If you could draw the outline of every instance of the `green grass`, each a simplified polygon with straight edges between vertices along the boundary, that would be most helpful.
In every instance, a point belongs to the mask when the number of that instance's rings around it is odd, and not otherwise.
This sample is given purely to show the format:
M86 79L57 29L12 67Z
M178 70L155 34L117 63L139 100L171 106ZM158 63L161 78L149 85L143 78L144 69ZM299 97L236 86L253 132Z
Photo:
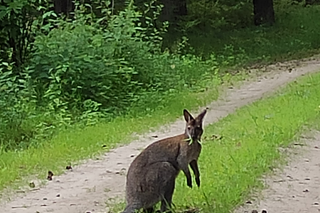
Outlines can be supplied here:
M194 48L197 55L201 55L207 57L214 53L222 60L229 58L229 61L238 64L257 62L266 62L279 61L304 57L311 55L319 51L320 47L319 36L320 38L320 26L316 21L320 14L320 6L305 7L299 6L289 6L286 8L281 8L275 11L276 17L276 24L271 27L257 27L253 26L246 28L227 30L206 29L200 32L196 30L187 33L190 45Z
M0 191L7 186L13 186L17 183L21 184L21 180L26 180L25 176L34 175L41 179L45 179L47 171L51 170L56 174L61 173L67 164L76 162L79 160L97 156L100 152L105 152L119 144L128 143L132 138L132 133L141 133L181 117L181 112L183 108L193 109L215 100L218 96L217 79L204 79L201 86L192 91L178 92L169 97L163 97L162 106L150 106L150 112L145 114L139 113L139 106L127 117L119 117L108 123L102 123L82 129L75 127L66 129L48 141L44 141L35 148L19 151L0 152ZM176 203L181 207L187 201L204 209L204 211L209 211L211 204L217 209L227 209L238 203L242 199L239 194L243 195L247 194L249 189L258 184L256 178L268 169L267 165L280 155L275 151L269 153L267 150L276 149L278 142L274 141L268 145L261 146L262 157L257 157L259 153L251 156L251 150L246 145L257 143L254 131L259 131L263 134L274 134L266 131L273 131L279 140L290 142L296 130L300 128L307 120L296 121L297 128L292 127L288 133L280 122L275 125L278 118L278 112L286 104L274 105L276 113L274 117L272 113L267 113L263 115L271 115L269 119L263 120L260 114L267 110L273 99L264 100L265 108L253 110L262 106L258 104L242 109L235 115L231 115L220 123L206 129L207 135L214 133L222 134L226 137L221 141L204 143L204 149L200 161L202 171L208 171L209 166L212 173L202 173L203 185L200 189L186 190L183 178L179 178L176 197L183 200ZM199 55L211 55L213 51L220 62L219 66L226 65L232 65L236 63L245 64L252 61L266 61L270 62L275 59L279 60L290 57L302 57L314 52L319 48L319 36L320 28L316 21L320 11L320 7L316 6L310 8L291 10L277 19L277 24L271 28L258 28L254 27L245 29L220 32L201 32L201 34L190 34L190 42ZM259 163L258 170L249 171L250 161L250 156L255 158ZM251 115L258 116L257 122L261 126L254 126L248 110L250 108ZM234 151L234 155L221 155L222 151ZM282 140L278 135L280 130L287 137ZM233 146L241 139L241 147ZM260 122L269 122L270 126L263 124L263 130ZM230 75L226 75L224 81L230 81ZM308 120L317 112L313 111L307 118ZM243 123L248 123L247 130L243 129ZM206 167L205 161L211 161L212 167L208 162ZM185 197L192 196L192 202ZM242 178L247 180L240 183L238 183ZM305 114L299 114L296 120ZM239 156L248 155L248 159ZM246 166L241 166L235 162L239 162ZM207 201L210 205L202 205ZM225 45L231 45L226 50ZM263 162L266 167L260 166ZM283 99L289 96L283 95ZM144 108L142 112L148 112ZM215 150L212 154L209 150ZM214 159L209 158L216 155ZM229 182L232 187L228 187ZM235 133L240 135L231 135Z
M0 191L7 186L21 185L21 180L26 180L25 175L35 175L40 179L45 179L49 169L56 174L61 173L66 166L79 160L97 156L100 152L105 152L112 148L130 141L133 137L133 133L142 133L166 123L175 120L182 115L182 108L194 109L199 106L204 106L218 97L220 80L215 78L202 82L202 86L212 88L209 90L204 90L200 93L197 89L193 92L172 94L170 97L166 97L162 102L165 106L146 114L137 113L135 114L131 113L131 117L119 117L110 122L106 122L84 128L69 128L47 141L44 141L35 148L33 147L20 151L16 151L0 152Z
M282 89L275 95L255 102L238 110L233 114L231 114L220 121L205 128L205 132L202 152L199 161L202 184L200 188L189 189L186 185L186 181L184 176L180 174L177 180L176 189L174 196L174 202L179 209L193 206L202 210L199 212L208 212L227 213L244 200L254 188L263 186L259 179L263 173L269 172L272 167L277 166L281 157L279 147L286 147L294 140L298 139L305 127L315 127L315 120L319 121L320 109L320 73L315 74L306 76ZM209 140L213 134L222 135L223 140Z

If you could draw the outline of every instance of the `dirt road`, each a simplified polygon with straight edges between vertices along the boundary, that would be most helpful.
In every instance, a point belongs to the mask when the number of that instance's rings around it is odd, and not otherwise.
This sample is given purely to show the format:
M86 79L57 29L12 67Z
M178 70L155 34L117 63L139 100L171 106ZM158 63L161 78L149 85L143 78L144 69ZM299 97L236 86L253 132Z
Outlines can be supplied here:
M255 196L254 201L250 201L245 204L236 210L234 213L250 213L254 210L258 210L260 213L263 209L269 213L320 213L320 132L313 132L301 141L298 142L294 148L290 150L290 161L284 168L276 170L274 175L265 178L265 183L267 188Z
M140 150L156 140L166 137L175 135L183 132L184 122L181 115L181 119L173 123L167 125L155 132L151 132L141 136L139 140L133 142L128 145L114 149L100 157L99 160L91 159L60 176L56 177L38 190L30 191L22 194L18 193L10 200L0 204L0 212L13 213L42 213L46 212L61 213L66 213L107 212L105 202L109 199L117 197L124 199L125 173L130 163ZM234 89L229 89L223 97L209 105L209 109L204 122L207 124L215 122L231 113L237 109L275 91L275 90L298 77L307 73L315 72L320 70L320 59L311 59L297 62L297 61L274 65L265 69L270 72L265 72L260 76L244 83L240 88ZM151 136L155 135L159 137L156 139Z

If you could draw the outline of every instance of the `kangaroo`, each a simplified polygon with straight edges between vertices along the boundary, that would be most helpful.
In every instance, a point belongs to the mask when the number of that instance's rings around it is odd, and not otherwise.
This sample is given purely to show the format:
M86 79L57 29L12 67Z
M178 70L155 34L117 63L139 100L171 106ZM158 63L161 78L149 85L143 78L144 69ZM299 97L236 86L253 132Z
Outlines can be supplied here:
M203 118L207 111L205 110L201 112L195 119L185 108L183 112L186 124L185 132L183 134L157 141L153 143L143 150L134 160L131 164L127 173L126 192L126 199L127 205L125 209L122 213L132 213L142 208L146 212L150 213L154 211L153 206L161 200L161 212L167 211L167 207L171 208L173 194L175 186L175 180L181 169L183 171L186 177L188 186L192 189L192 181L190 171L188 166L189 164L194 173L197 186L200 187L200 175L197 161L201 151L201 146L200 142L203 131L202 126Z

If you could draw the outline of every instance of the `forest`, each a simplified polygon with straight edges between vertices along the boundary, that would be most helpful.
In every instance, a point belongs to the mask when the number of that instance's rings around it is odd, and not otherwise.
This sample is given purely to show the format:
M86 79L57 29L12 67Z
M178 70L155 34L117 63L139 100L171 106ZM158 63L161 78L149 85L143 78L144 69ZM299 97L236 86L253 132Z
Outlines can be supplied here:
M229 69L237 70L244 66L306 56L317 52L320 46L319 38L320 26L317 21L320 15L319 1L315 0L239 0L175 0L119 1L87 0L77 1L65 0L2 0L0 4L0 46L0 152L17 151L39 146L58 132L75 125L81 127L94 125L100 122L108 122L120 116L137 117L149 114L156 110L164 108L172 96L188 91L201 90L206 79L235 73Z

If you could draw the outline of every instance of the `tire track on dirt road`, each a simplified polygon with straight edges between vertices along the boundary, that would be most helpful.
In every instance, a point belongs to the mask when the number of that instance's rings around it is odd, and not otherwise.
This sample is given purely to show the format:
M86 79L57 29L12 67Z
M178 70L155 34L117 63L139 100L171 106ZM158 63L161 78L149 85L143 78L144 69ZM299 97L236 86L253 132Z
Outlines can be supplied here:
M46 212L61 213L85 213L90 212L94 213L107 212L105 202L109 199L119 197L124 200L125 175L126 170L133 159L140 151L144 147L153 142L162 138L179 134L182 132L185 124L182 117L175 122L165 125L158 131L146 133L136 140L129 144L112 150L96 159L90 159L83 162L72 170L54 178L54 179L35 191L27 191L21 195L17 193L8 201L4 201L0 206L0 211L8 213L42 213ZM239 108L272 93L280 87L300 76L309 73L315 72L320 70L320 60L315 57L307 60L293 61L265 67L266 71L259 76L243 83L239 88L230 89L218 100L208 105L209 109L205 118L205 125L215 122L233 112ZM157 138L151 137L155 135L159 136Z

